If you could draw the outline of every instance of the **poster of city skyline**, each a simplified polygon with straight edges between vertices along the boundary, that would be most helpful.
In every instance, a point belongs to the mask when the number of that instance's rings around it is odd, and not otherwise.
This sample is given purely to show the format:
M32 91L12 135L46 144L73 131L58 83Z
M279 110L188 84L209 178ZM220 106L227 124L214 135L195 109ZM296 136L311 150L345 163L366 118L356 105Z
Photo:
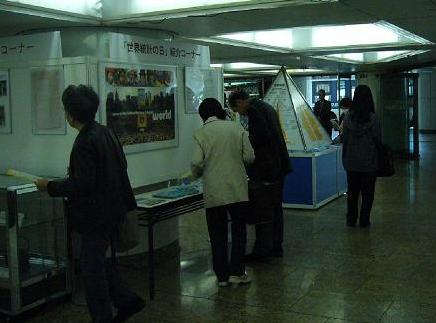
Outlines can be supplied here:
M146 150L163 148L177 145L176 108L176 77L175 68L171 67L155 66L148 67L138 66L126 66L104 65L104 99L105 119L106 125L114 131L119 138L126 152L138 152Z

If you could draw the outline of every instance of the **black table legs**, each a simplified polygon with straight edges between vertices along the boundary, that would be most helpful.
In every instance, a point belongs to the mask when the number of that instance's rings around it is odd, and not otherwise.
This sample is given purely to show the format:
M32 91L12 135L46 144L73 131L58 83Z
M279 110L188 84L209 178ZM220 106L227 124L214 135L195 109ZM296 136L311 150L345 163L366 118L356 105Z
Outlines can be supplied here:
M154 275L155 277L154 270L154 224L151 220L148 224L148 265L149 291L150 299L153 300L155 296L155 282Z

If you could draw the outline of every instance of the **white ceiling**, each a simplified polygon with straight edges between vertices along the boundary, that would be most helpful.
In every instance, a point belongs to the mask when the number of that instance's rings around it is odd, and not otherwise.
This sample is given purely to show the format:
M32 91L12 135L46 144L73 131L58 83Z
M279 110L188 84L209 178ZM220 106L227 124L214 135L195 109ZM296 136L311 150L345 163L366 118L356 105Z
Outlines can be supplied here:
M46 17L40 17L43 13L30 10L12 13L10 8L2 5L4 1L0 1L0 36L8 36L35 29L44 29L59 28L71 26L91 26L100 25L122 27L132 27L144 29L144 37L149 29L170 31L178 38L199 38L226 33L266 29L286 28L302 26L368 23L384 20L399 27L418 35L436 44L436 0L339 0L338 2L318 4L314 5L290 6L271 9L264 9L216 14L208 16L201 16L178 18L169 18L156 21L147 21L139 16L127 19L103 21L51 14ZM211 61L216 62L233 62L240 61L279 65L284 65L295 68L323 68L335 72L348 72L358 70L407 70L423 66L436 66L436 46L432 45L429 52L422 54L387 63L368 65L356 65L313 58L309 57L310 52L285 54L255 49L216 44L209 44L211 51Z

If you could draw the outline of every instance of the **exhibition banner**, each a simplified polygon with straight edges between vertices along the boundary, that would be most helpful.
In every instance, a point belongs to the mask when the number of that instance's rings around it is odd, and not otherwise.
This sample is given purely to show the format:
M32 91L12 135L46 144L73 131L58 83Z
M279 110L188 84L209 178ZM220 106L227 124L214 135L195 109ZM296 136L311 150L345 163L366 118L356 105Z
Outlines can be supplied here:
M273 83L265 96L264 100L273 106L277 112L281 125L288 150L293 151L314 151L325 148L330 145L331 141L327 133L323 128L303 96L293 81L284 68L281 68Z
M283 73L279 73L276 78L265 97L265 101L269 103L277 111L283 132L283 133L288 149L295 150L304 150L304 146L297 119L295 113L293 104L287 86L285 76Z
M210 61L209 47L200 45L153 39L150 39L138 36L128 35L117 33L109 33L109 57L115 59L120 59L132 62L145 62L155 64L166 64L188 66L192 66L209 67Z
M0 59L2 62L19 61L41 60L44 59L61 58L62 56L61 42L60 31L55 32L34 34L32 35L17 36L0 38Z
M306 146L306 150L312 151L322 149L328 147L332 142L328 134L322 126L320 122L313 112L311 108L289 75L288 75L285 70L287 82L289 86L289 91L297 118L303 134L303 138Z
M138 152L146 150L170 147L177 145L176 116L176 72L174 67L162 66L151 66L104 64L101 66L102 82L104 111L103 120L117 135L126 152Z

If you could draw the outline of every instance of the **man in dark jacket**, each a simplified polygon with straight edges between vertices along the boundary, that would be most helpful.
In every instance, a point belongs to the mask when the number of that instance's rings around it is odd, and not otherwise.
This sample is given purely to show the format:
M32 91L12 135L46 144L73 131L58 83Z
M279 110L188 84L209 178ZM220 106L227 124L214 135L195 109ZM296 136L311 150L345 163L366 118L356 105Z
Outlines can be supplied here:
M250 99L247 93L240 90L231 93L229 97L229 104L232 109L242 115L248 116L248 124L249 138L255 154L255 160L252 166L247 172L252 183L263 185L268 193L270 202L272 202L271 216L272 220L272 228L266 224L260 224L256 225L256 241L252 252L249 258L256 259L272 256L281 257L283 253L282 245L283 239L283 220L282 197L284 176L292 170L287 149L282 130L277 113L272 106L265 102L257 99Z
M106 262L106 252L116 232L117 227L122 217L128 212L136 208L136 204L127 173L127 162L121 146L118 140L110 130L94 121L99 103L98 95L89 87L82 85L76 86L70 85L64 92L62 98L67 121L71 126L79 131L71 151L68 177L60 180L53 180L41 179L36 181L37 188L47 192L52 196L62 196L68 198L68 221L72 231L78 233L81 239L80 264L82 275L84 280L87 303L90 314L94 323L122 322L135 313L140 311L144 306L144 301L137 295L126 288L122 283L116 270ZM112 319L112 302L118 310L117 316Z
M323 127L327 132L328 133L330 138L332 137L332 132L333 126L331 122L332 119L337 119L337 118L336 114L332 112L331 102L327 100L325 100L325 92L322 88L318 93L319 97L319 100L315 103L314 112L315 115L318 119Z

